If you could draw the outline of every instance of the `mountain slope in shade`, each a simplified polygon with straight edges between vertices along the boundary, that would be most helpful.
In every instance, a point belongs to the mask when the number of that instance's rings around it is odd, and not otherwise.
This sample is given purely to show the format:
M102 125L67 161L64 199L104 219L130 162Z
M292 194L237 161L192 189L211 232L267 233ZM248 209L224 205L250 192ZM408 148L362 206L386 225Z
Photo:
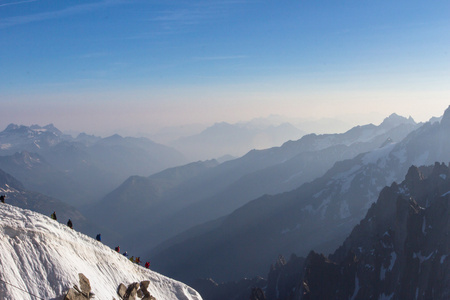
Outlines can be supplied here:
M36 153L31 153L23 150L12 155L0 156L0 168L4 171L10 174L14 173L14 178L20 178L20 181L25 184L28 190L38 191L46 195L59 195L66 194L77 195L82 198L83 193L77 187L70 175L63 171L59 170L49 163L40 155Z
M218 284L209 279L193 281L192 285L207 300L222 300L224 295L234 295L226 299L247 300L252 293L252 288L259 288L259 294L265 297L249 299L282 300L330 299L448 299L450 295L450 205L450 168L444 164L435 163L435 166L419 167L411 166L402 183L394 183L389 187L385 187L381 192L376 203L372 205L365 217L354 228L343 244L329 258L312 250L306 258L292 254L287 262L282 255L271 266L266 281L262 280L260 284L243 279L237 281Z
M273 267L269 274L269 281L266 293L267 299L292 300L321 299L450 299L450 174L449 167L444 164L435 163L434 167L411 167L402 183L398 184L394 183L382 190L376 203L372 205L364 219L354 228L341 247L328 257L312 251L301 266L296 265L298 260L291 260L286 264ZM279 282L288 284L284 286Z
M81 134L75 138L63 134L51 124L43 127L35 125L29 127L10 124L4 131L0 132L0 168L6 171L23 182L26 187L63 200L78 207L85 204L99 199L109 192L131 175L139 175L146 176L173 166L186 163L186 159L178 152L171 148L151 141L145 138L122 137L118 135L103 138Z
M164 172L145 178L132 176L117 189L102 200L98 205L104 208L95 216L101 223L118 229L116 230L129 240L120 242L125 244L144 234L148 237L147 249L189 228L228 214L250 201L267 193L275 193L291 190L322 175L337 161L355 156L360 153L377 148L390 138L399 141L418 126L413 120L401 117L393 114L378 126L372 125L359 126L342 134L311 135L305 136L299 140L287 142L280 147L251 151L240 158L207 168L201 172L193 171L172 185L158 179ZM137 204L143 221L135 227L117 225L120 222L128 225L130 215L136 217L135 210ZM194 165L198 165L203 163L193 163L188 165L175 168L173 170L189 169ZM118 223L116 216L119 210L122 217ZM140 225L145 228L142 232L137 231ZM158 207L153 204L160 203Z
M220 217L247 203L250 199L254 199L265 194L275 194L292 190L309 181L321 176L338 161L355 157L358 154L375 149L389 141L400 141L409 133L419 126L414 121L396 115L392 115L379 126L369 125L357 127L341 135L325 135L321 136L311 135L309 140L312 144L329 139L328 144L316 145L317 149L302 150L294 156L281 162L243 175L227 186L223 188L213 195L195 203L170 219L174 224L176 220L186 220L185 225L197 225L199 220L210 220L216 217ZM188 222L188 218L198 221L194 224ZM297 142L287 142L285 146L292 144ZM303 143L307 144L308 136ZM208 215L209 219L203 217Z
M30 191L24 187L22 183L9 174L0 169L0 195L6 195L6 203L22 208L38 212L48 216L55 211L59 221L65 224L70 219L71 219L76 229L89 234L94 234L96 231L96 227L91 223L75 208L57 199L36 192Z
M116 189L110 193L100 202L92 206L86 212L87 215L100 221L99 223L107 225L107 227L119 234L128 235L130 242L135 238L139 238L140 233L145 232L147 238L153 231L149 226L165 218L170 211L182 209L185 199L181 198L177 201L166 201L166 196L174 188L191 177L205 172L209 169L218 165L217 161L211 160L212 161L196 162L178 167L170 168L155 174L148 177L136 176L132 176ZM130 220L140 219L142 221L132 227L128 225ZM160 228L159 233L160 235L164 234L165 228ZM133 237L133 232L139 232L139 235ZM106 216L106 220L102 219Z
M128 284L149 279L150 283L148 290L157 299L174 299L197 300L203 299L196 291L182 283L163 276L133 263L121 254L98 242L49 218L37 213L12 206L8 204L0 204L0 267L2 271L0 275L0 299L36 299L35 295L42 299L63 299L65 293L79 281L78 273L83 273L89 280L96 299L103 300L118 299L117 290L120 283Z
M323 176L292 191L272 196L266 195L248 203L217 222L215 227L206 231L198 230L201 234L193 237L191 232L184 242L179 242L168 247L153 255L149 254L156 263L155 268L173 277L185 280L194 280L193 276L206 278L211 277L217 281L232 280L264 274L267 265L280 254L287 256L293 253L305 255L312 249L329 253L339 245L363 217L383 187L403 178L411 165L421 165L432 164L436 161L450 162L450 107L445 113L440 123L427 123L411 133L402 142L389 144L367 153L361 154L354 158L337 163ZM177 237L177 241L182 241L183 237Z

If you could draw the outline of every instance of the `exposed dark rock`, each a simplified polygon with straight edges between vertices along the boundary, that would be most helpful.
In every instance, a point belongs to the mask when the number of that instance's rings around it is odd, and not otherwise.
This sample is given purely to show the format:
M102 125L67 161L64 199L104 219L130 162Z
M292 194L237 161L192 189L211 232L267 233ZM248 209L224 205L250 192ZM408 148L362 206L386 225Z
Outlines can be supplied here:
M276 263L271 266L267 279L267 284L266 293L267 299L289 299L292 295L293 291L297 288L303 274L303 267L305 262L305 258L301 257L297 257L296 255L292 254L288 262L287 263L281 255L277 260Z
M123 299L126 293L127 289L127 287L123 284L121 283L118 288L118 291L117 292L119 296Z
M448 165L437 163L433 166L425 167L411 167L401 184L394 183L382 190L376 203L372 205L365 217L354 229L342 245L329 257L311 251L306 260L294 256L286 263L279 259L270 269L265 293L268 300L340 299L450 299L450 237L450 170Z
M302 281L302 285L294 299L376 299L389 297L391 299L448 299L450 295L450 262L448 258L450 246L450 217L449 203L450 199L450 174L448 165L436 163L432 169L411 167L404 181L399 185L395 184L383 190L376 204L371 207L366 216L354 229L344 243L329 259L313 252L308 256Z
M64 298L64 300L84 300L92 298L95 294L91 293L91 288L89 280L84 274L80 273L79 274L79 279L81 288L80 288L76 285L74 285L74 287L69 289L69 290Z
M140 287L143 291L147 291L148 289L148 287L150 283L150 281L146 280L148 281L143 281L140 283Z
M84 300L88 299L83 295L75 290L76 289L70 288L64 299L65 300Z
M138 289L139 289L139 283L136 282L129 285L125 294L124 299L128 300L129 299L134 299L136 297Z
M132 300L136 299L137 296L138 299L147 300L155 300L157 299L153 297L148 290L148 287L150 283L150 281L146 280L148 281L136 282L132 283L127 286L121 283L118 288L117 292L120 297L120 299L127 300Z
M266 300L265 294L261 288L253 288L251 293L250 300Z
M91 291L91 288L89 280L84 274L80 273L79 274L79 278L81 290L85 295L89 295Z
M137 289L137 294L136 294L138 298L140 298L144 297L144 294L142 290L140 288L138 291Z

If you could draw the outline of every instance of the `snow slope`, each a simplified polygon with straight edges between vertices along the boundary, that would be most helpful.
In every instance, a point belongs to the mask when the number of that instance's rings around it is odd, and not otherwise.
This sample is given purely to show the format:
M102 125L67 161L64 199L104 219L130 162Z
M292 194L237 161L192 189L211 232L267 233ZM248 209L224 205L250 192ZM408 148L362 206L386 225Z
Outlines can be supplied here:
M78 273L83 273L89 280L96 299L120 299L116 293L119 283L127 285L131 283L146 280L150 281L149 291L157 300L168 299L201 300L201 296L193 289L182 283L166 277L131 262L125 257L99 242L41 214L9 205L0 203L0 299L63 299L64 294L74 285L79 285Z

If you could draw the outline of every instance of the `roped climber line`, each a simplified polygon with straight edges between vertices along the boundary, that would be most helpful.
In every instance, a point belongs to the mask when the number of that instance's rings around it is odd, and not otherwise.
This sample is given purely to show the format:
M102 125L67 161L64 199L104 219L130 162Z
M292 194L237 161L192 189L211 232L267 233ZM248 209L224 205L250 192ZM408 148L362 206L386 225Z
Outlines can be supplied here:
M30 295L35 297L39 299L45 300L45 299L30 293L27 291L23 289L12 284L1 279L0 280L1 281L14 287L24 292L29 294Z

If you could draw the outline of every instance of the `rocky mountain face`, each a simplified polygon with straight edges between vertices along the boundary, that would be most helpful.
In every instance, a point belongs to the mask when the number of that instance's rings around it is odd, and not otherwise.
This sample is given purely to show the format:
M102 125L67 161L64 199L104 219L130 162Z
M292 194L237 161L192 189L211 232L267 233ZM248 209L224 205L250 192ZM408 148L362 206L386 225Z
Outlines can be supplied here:
M151 257L155 268L176 278L191 280L196 277L212 278L220 281L232 280L264 274L271 261L280 254L287 255L294 253L305 256L311 249L328 253L334 250L348 235L356 224L363 218L383 187L395 181L401 181L411 165L433 164L435 161L450 162L450 109L446 110L441 122L427 123L411 133L399 143L386 143L383 147L356 156L355 158L338 162L322 176L292 191L272 196L266 195L248 203L227 216L217 220L213 227L208 222L206 230L198 229L199 235L194 235L190 232L185 238L177 236L177 242L162 249Z
M182 155L173 149L153 142L143 138L126 138L116 135L107 138L103 138L81 134L76 138L64 134L52 125L42 127L35 125L28 127L11 124L4 131L0 132L0 168L16 177L29 188L63 200L73 205L79 206L99 199L109 192L131 175L148 175L179 164L187 162Z
M365 218L356 226L340 248L327 258L314 252L309 254L304 265L301 278L296 284L290 286L291 296L283 298L267 298L271 299L422 299L448 299L450 295L450 234L450 176L449 167L444 164L436 163L434 167L423 168L411 167L401 185L394 183L382 191L377 201L369 210Z
M134 238L145 234L148 238L149 249L187 229L203 223L226 215L250 201L265 194L282 192L290 190L325 173L335 162L378 147L391 137L398 141L419 126L411 119L392 115L378 126L373 125L359 126L343 134L315 135L308 135L295 142L287 142L280 147L251 151L242 157L214 166L210 164L200 172L194 171L185 172L186 176L177 179L172 183L157 178L164 177L164 173L152 175L148 178L134 176L125 181L121 186L102 200L98 205L104 208L96 215L96 219L110 227L118 227L116 231L126 238L120 243L129 245ZM117 226L117 219L113 217L119 206L123 216L135 215L135 205L139 205L142 217L136 226ZM195 163L175 168L173 170L186 170L203 163ZM164 204L160 207L154 206L156 202ZM145 228L137 233L138 227ZM122 218L125 223L129 222L126 218Z
M450 167L436 162L434 166L424 167L410 167L403 182L399 184L395 183L381 191L377 201L371 207L364 218L353 229L342 245L329 257L311 250L305 259L292 254L288 262L281 256L272 264L264 285L253 284L253 288L259 288L262 295L259 299L274 300L337 299L448 299L450 295L450 205ZM210 290L204 290L204 300L221 300L220 292L236 295L243 294L246 300L252 295L250 287L234 286L232 290L222 291L227 285L231 289L230 284L210 285ZM203 287L200 281L194 281L192 286L198 289Z
M267 277L267 285L265 289L265 295L266 299L290 299L292 292L297 286L301 281L303 274L303 267L305 263L305 258L301 257L298 257L294 254L292 254L288 262L284 258L283 256L279 256L276 262L270 266L270 270Z

